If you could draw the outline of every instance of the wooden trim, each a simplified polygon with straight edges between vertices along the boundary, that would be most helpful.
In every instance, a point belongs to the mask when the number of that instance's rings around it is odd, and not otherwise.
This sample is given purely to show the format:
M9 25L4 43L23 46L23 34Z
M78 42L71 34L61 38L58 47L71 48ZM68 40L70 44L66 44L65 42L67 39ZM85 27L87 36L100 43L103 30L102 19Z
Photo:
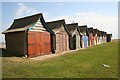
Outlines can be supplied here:
M46 32L43 30L28 30L31 31L42 32ZM33 35L32 33L31 35Z
M27 58L28 56L28 30L29 29L25 30L25 38L26 42L25 40L26 44L26 49L25 47L26 51Z

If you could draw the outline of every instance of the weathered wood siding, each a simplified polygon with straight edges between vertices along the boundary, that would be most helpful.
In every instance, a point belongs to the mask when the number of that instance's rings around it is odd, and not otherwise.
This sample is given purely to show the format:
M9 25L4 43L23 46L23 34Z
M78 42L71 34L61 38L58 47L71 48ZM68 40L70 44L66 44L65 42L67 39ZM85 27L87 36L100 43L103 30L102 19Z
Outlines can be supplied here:
M79 49L80 47L80 36L78 35L76 35L76 49Z
M23 55L27 53L26 50L26 46L27 42L26 41L26 37L25 32L15 32L11 33L5 34L6 46L6 50L12 54L15 55L19 56Z
M65 30L63 24L62 26L58 32L57 32L55 36L56 36L56 48L55 52L58 52L65 51L69 50L69 38L67 32Z
M55 52L59 52L60 50L60 34L56 34L56 48Z
M69 45L69 36L70 35L66 34L66 41L67 51L70 50Z

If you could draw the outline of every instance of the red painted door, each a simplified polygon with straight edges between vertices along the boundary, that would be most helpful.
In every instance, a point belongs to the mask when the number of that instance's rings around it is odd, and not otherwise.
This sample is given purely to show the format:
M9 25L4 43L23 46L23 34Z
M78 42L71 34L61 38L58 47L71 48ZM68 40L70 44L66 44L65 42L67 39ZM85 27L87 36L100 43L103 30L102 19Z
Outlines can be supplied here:
M50 33L46 32L40 32L32 31L28 31L28 57L32 57L41 55L45 54L49 54L51 52L51 48L50 37Z
M44 32L42 33L41 34L41 52L42 56L44 54L49 54L51 50L50 35L48 32Z
M37 37L36 44L37 42L36 46L37 54L35 55L41 55L41 32L37 32L36 36L37 34L36 39Z
M44 37L45 35L45 47L46 51L45 49L45 54L49 54L51 50L51 46L50 35L48 32L45 32Z
M34 37L36 36L35 33L33 33L29 31L28 34L28 57L30 57L36 54L36 49L35 51L36 43L36 39Z

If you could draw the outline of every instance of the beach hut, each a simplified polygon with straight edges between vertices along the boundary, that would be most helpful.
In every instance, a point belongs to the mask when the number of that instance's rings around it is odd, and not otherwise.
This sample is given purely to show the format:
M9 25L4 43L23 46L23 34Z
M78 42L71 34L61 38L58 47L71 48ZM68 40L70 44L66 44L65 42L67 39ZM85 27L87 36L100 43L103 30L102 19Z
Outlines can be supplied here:
M103 42L104 44L107 40L107 34L104 30L103 32Z
M97 30L97 37L98 41L97 39L97 44L100 44L100 32L101 31Z
M78 25L77 29L80 37L80 48L82 48L82 33Z
M104 31L102 31L102 43L104 43Z
M67 31L65 21L63 18L62 20L58 20L49 22L46 22L47 26L55 33L53 34L51 34L51 45L52 53L66 51L70 50L69 49L69 42L68 29Z
M83 26L78 26L79 33L80 31L82 36L81 40L81 44L82 48L84 48L88 47L88 34L87 25L81 25Z
M50 31L50 30L46 25L46 24L42 15L42 14L43 13L37 14L21 18L17 19L15 19L13 23L10 28L9 28L5 31L2 33L5 34L6 48L7 52L11 54L12 55L21 56L32 57L46 54L50 54L51 52L51 46L50 37L50 33L52 33L52 31Z
M97 29L93 29L94 39L94 45L97 45L98 43L98 30Z
M107 32L105 32L105 44L107 41Z
M112 34L107 34L107 42L111 42L111 40Z
M99 31L99 44L102 44L103 42L103 35L102 31Z
M93 27L89 27L91 28L87 28L89 37L88 44L90 46L94 45L94 41L93 32Z
M78 49L80 48L80 37L77 27L78 29L78 23L74 23L70 24L66 24L66 26L69 32L70 32L69 37L69 44L70 42L69 46L71 50Z

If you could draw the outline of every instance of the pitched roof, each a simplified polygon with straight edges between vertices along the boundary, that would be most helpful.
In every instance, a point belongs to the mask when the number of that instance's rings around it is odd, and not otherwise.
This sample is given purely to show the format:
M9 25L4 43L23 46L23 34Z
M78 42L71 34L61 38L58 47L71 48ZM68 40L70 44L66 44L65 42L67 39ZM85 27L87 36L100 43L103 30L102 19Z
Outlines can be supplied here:
M109 35L112 37L112 34Z
M79 23L73 23L71 24L67 24L66 26L68 30L71 34L71 35L75 33L74 32L77 30L78 24Z
M112 34L108 34L106 35L112 37Z
M79 33L80 31L82 33L87 31L87 25L81 25L83 26L78 26Z
M2 33L6 33L19 31L23 31L34 25L35 25L36 22L40 19L40 20L45 28L47 28L47 25L46 27L45 22L43 18L42 13L38 13L40 14L37 14L25 17L17 19L15 19L13 23L10 28L9 28L5 31ZM49 30L51 32L48 28L47 30Z
M100 36L100 32L101 31L97 30L97 35Z
M55 34L62 26L63 25L66 31L69 33L68 30L66 30L65 20L63 19L61 20L54 21L48 22L46 22L46 24Z
M107 32L103 31L103 35L106 36L107 36Z
M101 31L99 31L99 35L102 36L103 36L103 32Z
M98 29L93 29L93 33L95 37L96 33L98 36Z
M91 35L89 34L93 32L93 27L89 27L91 28L87 28L88 32L89 35Z

